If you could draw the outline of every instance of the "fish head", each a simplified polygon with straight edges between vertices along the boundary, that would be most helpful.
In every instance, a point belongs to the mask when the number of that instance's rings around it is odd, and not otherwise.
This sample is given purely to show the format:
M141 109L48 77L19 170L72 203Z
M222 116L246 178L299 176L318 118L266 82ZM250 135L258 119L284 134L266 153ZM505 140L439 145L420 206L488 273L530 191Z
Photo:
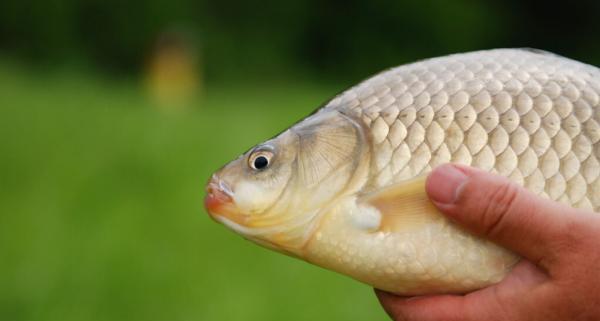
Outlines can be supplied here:
M259 244L288 254L297 255L299 250L310 236L320 215L325 209L334 205L336 198L348 193L357 185L358 177L366 177L366 173L356 169L368 167L362 128L349 118L336 112L334 113L317 113L294 126L272 139L258 145L223 167L212 176L206 188L205 206L211 217L246 238Z
M278 199L289 184L292 174L292 164L295 157L295 149L290 146L286 146L286 143L292 143L293 138L284 133L279 137L255 146L247 152L229 163L212 175L206 189L205 206L211 216L219 221L229 220L233 223L249 228L258 227L261 221L260 217L267 212L269 208L276 204Z

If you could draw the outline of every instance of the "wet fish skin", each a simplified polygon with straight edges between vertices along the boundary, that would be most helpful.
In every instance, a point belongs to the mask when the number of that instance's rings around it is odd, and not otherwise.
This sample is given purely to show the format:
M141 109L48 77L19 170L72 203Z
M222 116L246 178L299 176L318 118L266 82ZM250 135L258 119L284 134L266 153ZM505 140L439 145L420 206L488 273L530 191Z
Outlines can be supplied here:
M500 49L494 50L447 56L398 67L375 76L341 94L325 106L323 111L336 110L359 119L369 128L373 152L371 187L374 189L425 174L435 167L447 162L460 163L477 167L505 176L538 194L577 207L600 210L600 147L597 143L600 139L600 72L598 68L538 50Z
M227 186L229 200L222 207L208 207L212 216L235 231L260 244L350 276L378 288L404 295L435 293L463 293L499 282L519 257L491 243L469 235L440 215L428 201L424 191L422 178L436 166L449 162L466 164L505 176L538 195L576 207L600 211L600 69L543 51L515 49L497 49L441 57L401 66L378 74L338 95L317 112L277 137L262 144L220 170L210 184ZM255 174L244 167L266 146L273 151L273 168Z

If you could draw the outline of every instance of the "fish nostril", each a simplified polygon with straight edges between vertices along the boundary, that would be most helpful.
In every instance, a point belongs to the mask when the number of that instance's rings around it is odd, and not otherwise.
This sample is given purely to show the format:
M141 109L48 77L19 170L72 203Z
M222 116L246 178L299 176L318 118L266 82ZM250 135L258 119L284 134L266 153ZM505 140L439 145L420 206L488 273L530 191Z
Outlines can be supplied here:
M228 184L221 180L219 180L218 185L219 190L221 191L230 197L232 197L233 196L233 192L229 186Z
M218 188L219 184L219 180L215 173L213 174L210 179L207 185L206 184L206 189L205 189L208 194L214 194Z
M209 182L206 187L206 192L208 196L216 196L222 198L233 198L233 192L229 185L214 174L213 174Z

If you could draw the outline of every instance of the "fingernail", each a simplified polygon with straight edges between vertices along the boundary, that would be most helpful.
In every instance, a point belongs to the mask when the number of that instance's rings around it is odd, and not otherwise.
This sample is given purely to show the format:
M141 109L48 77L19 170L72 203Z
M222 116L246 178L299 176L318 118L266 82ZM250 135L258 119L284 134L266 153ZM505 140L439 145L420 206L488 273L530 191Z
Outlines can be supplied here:
M463 172L453 165L447 164L437 168L429 175L427 183L427 191L432 201L443 204L451 204L455 202L459 193L461 188L467 180L467 176Z

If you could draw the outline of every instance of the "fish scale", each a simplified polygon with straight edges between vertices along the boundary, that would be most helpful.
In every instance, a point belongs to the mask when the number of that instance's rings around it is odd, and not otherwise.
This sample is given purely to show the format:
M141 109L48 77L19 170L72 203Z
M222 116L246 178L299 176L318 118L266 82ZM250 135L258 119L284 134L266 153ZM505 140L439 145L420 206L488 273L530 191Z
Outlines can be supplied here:
M374 190L425 174L437 166L447 162L470 165L503 175L539 195L576 207L600 210L600 107L600 73L597 68L545 52L513 49L500 49L435 58L394 68L367 80L341 94L325 106L323 110L336 110L359 119L369 128L373 151L372 158L370 188Z

